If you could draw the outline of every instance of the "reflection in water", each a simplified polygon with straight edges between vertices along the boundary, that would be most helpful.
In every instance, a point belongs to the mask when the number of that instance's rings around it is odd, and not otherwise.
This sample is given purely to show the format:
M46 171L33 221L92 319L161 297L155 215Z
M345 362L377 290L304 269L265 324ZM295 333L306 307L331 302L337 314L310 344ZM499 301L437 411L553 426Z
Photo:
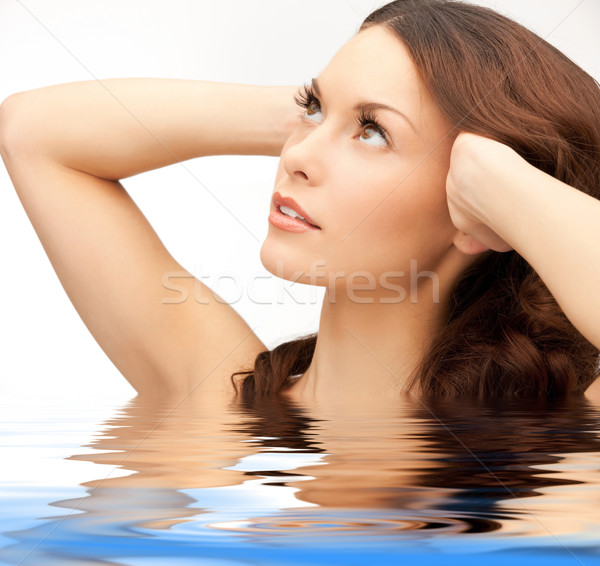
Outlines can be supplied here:
M279 561L303 563L300 550L316 546L350 550L375 544L381 552L448 550L463 545L484 550L536 547L569 553L598 550L600 526L600 412L581 398L558 402L476 401L408 398L393 408L316 410L281 398L253 404L184 403L176 409L134 399L118 417L105 423L103 433L89 445L94 453L70 457L125 469L129 475L108 476L86 484L87 496L52 504L69 511L24 530L4 534L17 542L0 550L0 561L10 564L137 564L133 557L169 557L164 563L173 563L174 558L220 557L238 565L269 550Z

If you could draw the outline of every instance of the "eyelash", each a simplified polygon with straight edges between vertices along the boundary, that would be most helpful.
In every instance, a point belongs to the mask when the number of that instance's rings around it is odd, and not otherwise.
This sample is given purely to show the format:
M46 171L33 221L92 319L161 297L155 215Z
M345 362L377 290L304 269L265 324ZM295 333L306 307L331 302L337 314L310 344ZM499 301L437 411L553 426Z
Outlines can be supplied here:
M359 127L364 128L371 125L384 139L387 145L390 146L390 140L386 130L380 125L373 111L371 110L367 111L361 110L356 119L356 123ZM306 111L315 101L320 107L321 105L319 99L318 99L312 86L307 85L303 85L294 97L295 103Z

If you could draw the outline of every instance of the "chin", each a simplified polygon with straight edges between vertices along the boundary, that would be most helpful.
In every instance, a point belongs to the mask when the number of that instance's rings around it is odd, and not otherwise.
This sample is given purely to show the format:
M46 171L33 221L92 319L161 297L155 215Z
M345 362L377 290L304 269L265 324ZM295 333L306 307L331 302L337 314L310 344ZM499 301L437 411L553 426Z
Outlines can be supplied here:
M313 257L301 257L300 253L292 249L277 242L271 241L268 236L260 249L260 259L264 268L272 274L279 278L286 280L309 285L325 286L327 279L327 272L325 268L326 259L316 259Z

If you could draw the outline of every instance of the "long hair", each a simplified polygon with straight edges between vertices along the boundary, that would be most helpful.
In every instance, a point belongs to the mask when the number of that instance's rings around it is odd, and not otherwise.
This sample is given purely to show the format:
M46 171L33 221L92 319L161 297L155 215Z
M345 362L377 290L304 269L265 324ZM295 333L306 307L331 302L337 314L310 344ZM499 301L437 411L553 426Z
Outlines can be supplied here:
M452 0L395 0L374 11L365 19L358 32L377 24L393 32L407 48L424 84L456 132L465 131L488 137L510 146L533 166L595 198L600 198L600 89L595 80L558 50L523 26L489 9ZM426 394L490 396L556 396L583 392L597 376L598 350L575 329L532 267L514 251L504 253L486 252L460 278L451 294L447 320L408 383ZM254 369L233 374L246 376L240 386L243 396L274 394L288 384L291 375L308 370L316 343L316 335L283 344L258 356Z

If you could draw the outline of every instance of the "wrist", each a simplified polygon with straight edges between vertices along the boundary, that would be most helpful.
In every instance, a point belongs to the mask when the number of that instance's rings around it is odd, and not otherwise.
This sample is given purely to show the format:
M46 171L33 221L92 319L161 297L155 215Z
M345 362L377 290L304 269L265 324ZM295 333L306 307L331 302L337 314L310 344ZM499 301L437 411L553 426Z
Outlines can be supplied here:
M463 199L468 200L475 216L489 226L493 227L495 215L512 202L511 191L520 186L523 179L534 168L515 151L508 146L494 140L479 136L471 135L459 146L461 166L459 170L460 181L458 185L463 193Z
M272 87L274 98L273 105L275 110L273 113L273 123L272 127L275 135L274 142L271 155L279 156L285 143L296 127L298 123L298 107L294 100L294 96L297 92L298 86L282 86L280 87Z
M482 222L520 253L522 252L522 242L526 240L532 227L532 219L543 204L544 191L548 181L554 182L554 179L532 165L509 147L498 143L493 152L483 157L478 178L482 188L477 200L478 211Z

